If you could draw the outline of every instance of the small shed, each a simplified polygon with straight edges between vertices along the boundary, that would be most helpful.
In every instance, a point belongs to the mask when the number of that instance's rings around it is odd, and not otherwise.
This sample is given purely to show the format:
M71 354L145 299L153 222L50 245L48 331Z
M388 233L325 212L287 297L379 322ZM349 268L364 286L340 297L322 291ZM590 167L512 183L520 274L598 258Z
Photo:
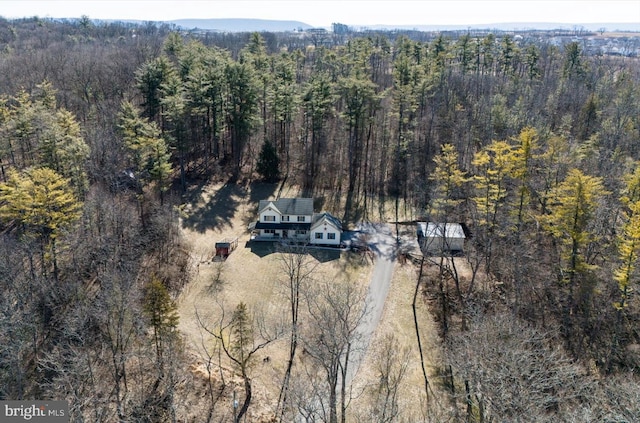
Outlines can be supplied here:
M424 222L417 222L417 236L419 244L423 253L454 252L453 253L463 251L466 237L464 229L460 223L446 223Z
M219 258L226 259L230 254L238 245L238 238L232 239L228 238L215 243L215 258Z

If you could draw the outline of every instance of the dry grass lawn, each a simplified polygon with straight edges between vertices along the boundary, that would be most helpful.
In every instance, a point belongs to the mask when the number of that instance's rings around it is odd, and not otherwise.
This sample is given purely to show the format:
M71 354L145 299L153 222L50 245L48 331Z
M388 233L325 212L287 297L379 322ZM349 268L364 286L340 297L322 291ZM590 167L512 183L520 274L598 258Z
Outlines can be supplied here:
M250 243L246 225L256 218L258 200L275 197L275 186L259 185L248 187L218 184L206 187L197 192L183 210L182 224L184 237L190 245L194 263L194 279L183 291L178 299L180 322L179 328L184 336L187 352L193 358L192 372L206 378L206 350L213 351L214 341L200 327L196 313L213 329L219 320L223 309L229 317L238 303L245 302L255 314L264 314L264 319L271 321L287 317L286 300L282 291L282 274L279 256L268 243ZM375 344L387 333L394 333L399 341L399 347L411 348L411 359L406 380L402 388L402 409L414 409L419 403L416 398L423 398L423 383L416 346L411 305L417 269L410 264L397 265L382 319L368 352L375 351ZM288 348L286 337L261 351L252 372L254 397L248 418L252 421L258 421L269 414L277 401L278 390L284 370ZM369 283L373 266L349 253L335 254L329 257L313 253L313 259L317 264L317 272L325 278L347 278L365 286ZM420 305L420 323L424 338L423 347L430 363L439 362L436 331L426 306ZM373 354L368 354L354 381L354 394L363 393L376 379ZM215 242L223 239L239 237L238 248L223 262L212 262ZM227 382L240 385L240 379L232 376L230 362L223 360ZM361 408L358 401L364 401L366 396L361 395L352 402L354 411ZM281 193L281 197L291 197L299 195L294 191ZM435 368L429 367L427 372L435 373Z

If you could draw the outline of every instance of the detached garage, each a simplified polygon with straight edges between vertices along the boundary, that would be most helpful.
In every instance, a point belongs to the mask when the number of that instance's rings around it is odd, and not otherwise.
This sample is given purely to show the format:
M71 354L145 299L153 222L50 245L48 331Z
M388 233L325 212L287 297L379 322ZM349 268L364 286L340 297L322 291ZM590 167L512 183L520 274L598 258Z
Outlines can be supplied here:
M423 222L417 222L417 232L418 242L424 254L428 253L453 252L459 252L463 251L466 237L462 225L458 223L445 223Z

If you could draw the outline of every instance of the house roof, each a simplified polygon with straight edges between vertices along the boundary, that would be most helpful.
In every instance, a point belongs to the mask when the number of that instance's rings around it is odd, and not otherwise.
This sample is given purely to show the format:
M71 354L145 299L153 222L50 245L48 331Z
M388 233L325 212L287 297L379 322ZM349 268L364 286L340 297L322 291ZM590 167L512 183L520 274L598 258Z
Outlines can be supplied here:
M282 215L313 215L313 198L282 198L277 200L261 200L259 203L259 213L269 206L271 202Z
M434 238L444 236L449 239L458 238L465 239L466 237L461 224L457 223L446 223L424 222L417 222L418 230L418 235L421 236Z
M313 228L319 225L324 222L326 222L342 232L342 226L340 220L334 216L327 212L323 212L321 213L316 213L313 215L311 228Z

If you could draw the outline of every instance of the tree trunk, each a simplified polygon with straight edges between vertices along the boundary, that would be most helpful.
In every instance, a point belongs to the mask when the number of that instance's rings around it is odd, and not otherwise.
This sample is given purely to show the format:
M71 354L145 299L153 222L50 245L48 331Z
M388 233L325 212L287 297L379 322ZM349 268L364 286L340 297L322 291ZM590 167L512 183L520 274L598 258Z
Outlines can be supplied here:
M330 376L329 385L330 385L329 408L330 410L329 423L338 423L337 412L337 374ZM332 368L331 372L333 373L334 371Z
M424 354L422 349L420 333L417 315L417 298L421 281L423 274L423 269L425 260L423 256L420 265L420 271L417 280L414 292L412 304L413 317L417 340L418 349L420 357L421 367L425 385L425 392L428 404L429 394L429 384L428 377L426 371L425 365Z
M243 378L245 390L245 398L242 406L236 417L235 423L240 423L241 419L246 413L249 407L252 397L252 388L250 379L247 374L243 372L242 376Z

